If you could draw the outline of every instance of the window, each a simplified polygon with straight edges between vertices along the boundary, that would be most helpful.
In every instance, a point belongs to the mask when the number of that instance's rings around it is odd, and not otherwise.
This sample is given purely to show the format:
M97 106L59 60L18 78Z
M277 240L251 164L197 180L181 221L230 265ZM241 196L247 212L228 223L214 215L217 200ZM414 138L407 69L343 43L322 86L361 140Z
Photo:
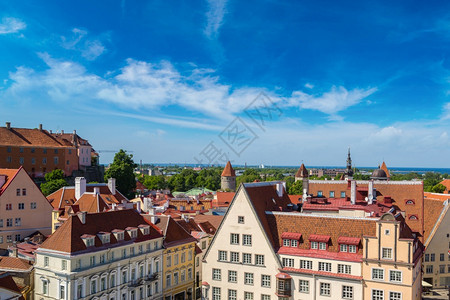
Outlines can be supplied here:
M243 253L243 264L251 264L252 262L252 254L248 253Z
M47 280L43 280L42 290L43 294L47 295L48 293L48 282Z
M59 160L59 158L58 157L54 157L54 164L58 164Z
M303 269L312 269L312 261L306 260L300 260L300 268Z
M49 265L49 257L46 257L45 255L44 260L44 267L48 267Z
M283 246L288 247L290 247L290 239L283 239Z
M331 287L330 283L322 283L324 282L320 283L320 295L325 296L330 296L331 294Z
M444 261L445 260L444 256L445 258L444 253L440 253L440 261Z
M322 197L323 196L323 192L322 191L318 191L317 194L318 197Z
M171 285L171 274L167 274L169 275L166 275L166 287L170 287Z
M91 283L91 294L95 294L97 291L97 284L95 280L92 280Z
M106 290L106 278L104 277L102 277L100 281L100 289L101 291Z
M247 300L252 300L254 299L254 295L253 292L244 292L244 299Z
M311 249L318 249L318 242L313 241L312 243L311 241Z
M341 191L340 196L341 194L341 198L345 198L346 196L346 192L345 191Z
M172 256L168 255L166 261L166 265L167 267L171 267L171 257Z
M32 148L30 149L31 153L35 153L35 148Z
M11 153L11 147L9 145L7 148L7 152L10 153Z
M8 203L7 205L6 203L6 210L12 210L12 204Z
M309 281L307 280L299 280L299 291L303 293L309 293Z
M96 264L96 257L95 256L91 256L90 259L90 266L95 266Z
M20 190L21 189L16 189L16 196L20 196L21 195Z
M237 263L241 262L239 260L239 252L231 252L231 262Z
M4 227L3 226L3 219L0 219L0 228Z
M173 278L174 276L174 285L178 285L179 281L179 276L178 272L175 272Z
M382 290L378 290L374 289L373 291L372 289L372 300L384 300L384 291Z
M342 286L342 298L345 299L353 299L353 287L351 286Z
M291 240L291 247L297 247L298 245L298 241L296 240Z
M282 258L282 261L283 267L294 267L294 259L288 258Z
M389 272L389 278L391 282L402 282L402 273L401 271L391 270Z
M24 158L22 157L19 158L19 162L22 166L24 163Z
M238 216L238 223L240 224L244 224L244 216Z
M429 262L430 259L430 255L429 254L425 254L425 262Z
M270 298L271 300L270 295L267 295L263 294L261 296L261 300L270 300Z
M230 238L230 244L238 245L239 243L239 234L231 233Z
M433 265L427 265L426 268L426 273L428 274L432 274L433 272Z
M192 279L192 268L188 268L188 278L189 280Z
M243 245L247 246L251 246L252 244L252 236L250 235L244 234L243 237Z
M228 300L236 300L237 298L237 292L238 291L229 289L228 292Z
M433 252L430 256L430 261L434 262L435 260L435 255Z
M330 198L334 198L335 196L335 192L334 191L330 191L329 196Z
M406 203L408 205L414 205L414 201L412 200L407 200Z
M67 260L63 260L65 259L61 260L61 269L63 270L67 270Z
M271 285L271 280L270 275L261 275L261 286L264 287L270 287Z
M254 274L252 273L246 273L248 272L244 273L244 283L247 285L253 285L254 283Z
M212 274L212 276L213 280L221 280L221 269L212 269L213 276Z
M31 210L32 209L36 209L37 207L37 203L35 202L31 202L30 205Z
M13 219L12 218L8 218L7 221L6 227L7 226L8 227L12 227L13 225Z
M42 164L46 164L47 162L47 158L42 158Z
M382 258L385 259L392 259L392 248L382 248Z
M18 208L19 210L23 210L24 208L24 203L18 203Z
M223 251L219 250L218 253L218 260L221 261L227 261L227 251Z
M212 287L212 300L220 300L221 298L221 289L218 287Z
M12 243L12 235L7 235L6 239L7 241L7 243Z
M321 262L319 262L319 271L322 271L331 272L331 263Z
M15 218L15 226L21 226L21 218Z
M347 252L348 251L347 248L348 248L346 244L340 244L340 252Z
M8 156L6 160L7 160L8 163L11 163L12 161L12 157L10 156Z
M33 158L35 157L31 158L31 163L34 165L36 162L35 158Z
M54 149L54 154L58 154L58 149Z
M178 265L179 261L179 254L178 253L174 255L174 266Z
M235 271L229 270L228 273L228 282L236 283L237 281L237 271Z
M322 250L326 250L326 243L322 242L320 242L319 245L319 249Z
M384 271L383 269L373 268L372 271L372 279L375 280L384 280Z
M402 294L399 292L394 292L390 291L389 294L389 300L401 300L402 298L401 299Z
M385 235L390 235L390 230L388 229L385 230Z
M339 264L338 265L338 273L347 274L351 274L351 265Z
M15 241L18 242L21 240L21 235L20 234L16 234L15 237Z
M201 248L203 251L206 247L206 241L202 241Z
M255 257L256 265L263 266L264 266L264 255L260 255L256 254Z
M354 245L348 245L348 252L352 253L356 253L357 247Z
M22 196L26 196L27 192L26 194L26 188L23 188L22 191Z
M439 273L444 274L445 272L445 265L439 265Z

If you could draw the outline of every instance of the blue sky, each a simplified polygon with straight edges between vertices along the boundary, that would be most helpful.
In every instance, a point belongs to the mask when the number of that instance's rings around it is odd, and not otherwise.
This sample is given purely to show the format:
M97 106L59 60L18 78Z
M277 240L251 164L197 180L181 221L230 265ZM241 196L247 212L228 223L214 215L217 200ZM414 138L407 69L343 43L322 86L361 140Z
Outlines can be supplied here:
M362 1L245 1L227 0L183 1L77 1L76 6L70 1L6 1L0 3L0 119L12 122L13 127L37 127L41 122L47 130L75 130L98 150L116 150L123 148L132 151L136 161L152 162L215 163L228 159L237 164L296 165L344 165L348 146L352 149L354 163L358 166L375 166L385 159L387 166L450 167L445 158L450 155L450 60L450 3L443 1L422 2ZM273 111L259 124L248 111ZM112 159L112 153L101 153L101 161L105 163Z

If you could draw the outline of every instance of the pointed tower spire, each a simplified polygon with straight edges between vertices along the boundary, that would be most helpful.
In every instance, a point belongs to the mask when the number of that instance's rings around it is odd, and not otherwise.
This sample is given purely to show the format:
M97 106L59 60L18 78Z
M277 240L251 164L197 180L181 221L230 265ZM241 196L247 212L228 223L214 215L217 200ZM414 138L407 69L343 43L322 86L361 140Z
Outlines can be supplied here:
M228 161L221 175L221 189L224 190L228 190L235 191L236 189L236 176L235 171L232 166L230 161Z
M383 160L381 167L380 167L384 172L385 170L386 175L389 180L390 176L390 173L384 161Z
M347 165L345 173L345 177L348 179L352 179L353 174L352 165L352 161L350 152L350 148L349 146L348 150Z

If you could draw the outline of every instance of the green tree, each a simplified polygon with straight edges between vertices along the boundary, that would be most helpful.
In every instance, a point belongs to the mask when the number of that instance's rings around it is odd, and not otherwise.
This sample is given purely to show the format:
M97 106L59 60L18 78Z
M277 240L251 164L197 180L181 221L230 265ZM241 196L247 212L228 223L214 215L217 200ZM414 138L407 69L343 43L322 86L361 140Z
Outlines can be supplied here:
M134 172L134 168L138 165L134 163L132 154L128 154L123 150L121 149L115 154L113 162L105 173L104 178L106 182L109 178L116 178L116 183L117 189L124 195L129 198L133 198L133 190L136 185L136 180Z
M40 188L42 192L45 196L47 196L63 187L68 185L65 179L64 180L64 175L63 171L59 169L56 169L46 174L45 173L45 178L46 182L41 184Z
M167 186L167 184L164 176L160 175L158 176L145 176L142 182L145 187L150 190L165 189Z
M435 185L432 188L432 192L437 193L443 193L445 191L446 187L442 184L439 183Z
M303 194L303 187L302 182L300 179L289 186L288 190L288 194L293 195L299 195Z

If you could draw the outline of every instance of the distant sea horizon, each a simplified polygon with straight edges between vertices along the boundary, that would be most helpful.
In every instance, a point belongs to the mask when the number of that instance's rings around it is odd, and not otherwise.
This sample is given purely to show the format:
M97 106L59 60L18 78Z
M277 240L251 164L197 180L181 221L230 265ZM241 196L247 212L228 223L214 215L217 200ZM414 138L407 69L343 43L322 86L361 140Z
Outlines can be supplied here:
M415 172L420 174L428 172L432 172L444 174L450 174L450 168L442 168L420 167L387 167L391 173L404 174ZM163 167L177 166L182 167L208 167L211 165L203 165L188 163L144 163L142 164ZM243 167L252 168L260 168L264 166L264 168L284 168L295 169L300 167L298 166L268 165L249 165L233 164L233 167L238 168L245 168ZM347 166L306 166L307 168L314 169L345 169ZM371 167L367 167L353 166L360 170L373 170L378 168L378 166ZM224 165L212 165L215 166L226 166Z

